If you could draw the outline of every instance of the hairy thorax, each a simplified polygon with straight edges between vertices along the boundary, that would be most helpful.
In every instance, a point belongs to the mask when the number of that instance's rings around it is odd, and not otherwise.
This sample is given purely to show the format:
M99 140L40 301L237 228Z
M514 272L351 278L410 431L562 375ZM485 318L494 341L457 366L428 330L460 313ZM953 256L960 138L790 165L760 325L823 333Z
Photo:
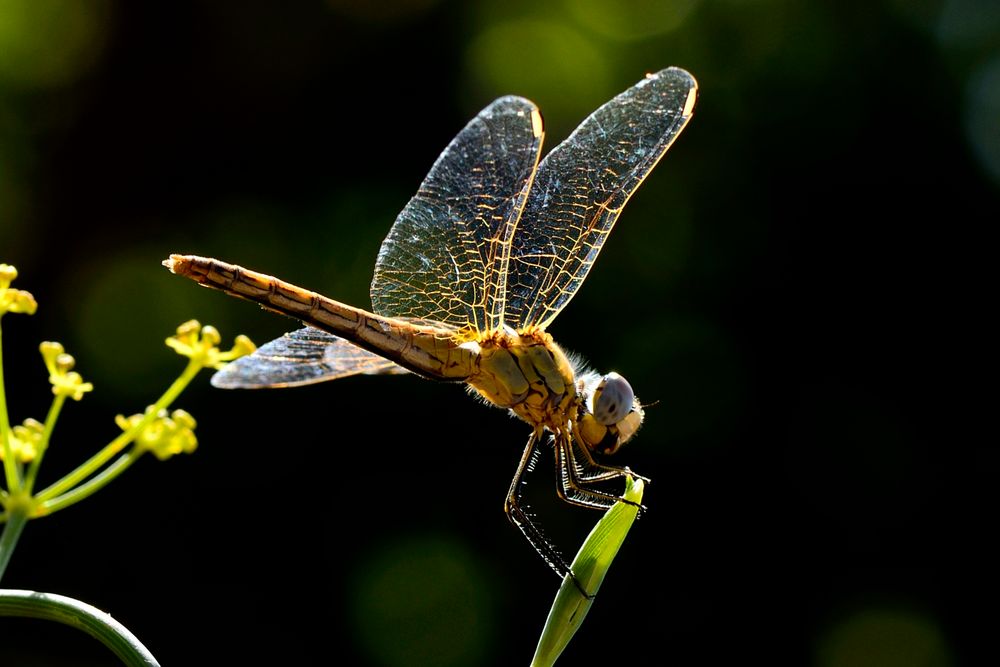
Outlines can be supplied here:
M536 427L547 427L555 432L563 431L568 421L575 420L577 409L577 394L574 370L564 352L556 345L551 336L538 328L531 327L516 332L512 330L498 331L474 343L479 346L477 368L468 382L484 399L498 406L511 409L517 416Z

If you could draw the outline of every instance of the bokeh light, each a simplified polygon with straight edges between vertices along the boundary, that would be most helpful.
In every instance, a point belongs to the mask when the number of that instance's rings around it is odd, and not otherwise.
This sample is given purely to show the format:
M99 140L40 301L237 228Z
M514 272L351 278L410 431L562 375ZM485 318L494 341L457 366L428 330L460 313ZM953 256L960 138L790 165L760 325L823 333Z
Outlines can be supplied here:
M946 639L933 619L914 611L871 608L855 612L832 627L820 641L815 662L816 667L950 667L955 664Z
M670 32L679 28L688 16L700 4L700 0L627 0L611 3L600 0L564 0L566 11L589 30L608 37L621 40L633 40Z
M540 105L547 129L571 127L580 120L578 109L591 109L610 96L608 62L592 41L569 25L534 19L504 22L491 26L473 39L468 48L466 63L467 76L476 90L483 91L485 97L496 97L507 94L517 94L528 98Z
M974 152L987 172L991 175L995 182L1000 183L1000 52L996 57L985 63L969 77L965 98L965 128Z
M29 87L57 86L73 81L90 68L100 55L106 36L110 6L105 0L0 0L0 85L6 83Z
M946 0L942 5L937 24L937 34L942 43L949 47L965 50L983 47L997 49L997 39L1000 34L1000 4L992 0Z
M367 556L354 577L355 585L353 611L359 641L376 663L388 667L453 667L482 664L493 646L493 612L487 595L488 581L470 552L455 540L422 537L402 540Z
M71 294L69 320L73 323L74 345L67 343L80 363L85 359L89 368L82 368L101 390L128 396L136 396L136 387L147 386L159 379L175 376L183 366L183 360L163 346L163 339L173 334L179 324L189 318L200 294L186 295L170 287L172 278L166 271L151 273L150 265L159 261L158 250L136 248L125 256L111 257L81 266L71 280L60 288L59 294ZM225 332L225 323L202 322L215 325Z

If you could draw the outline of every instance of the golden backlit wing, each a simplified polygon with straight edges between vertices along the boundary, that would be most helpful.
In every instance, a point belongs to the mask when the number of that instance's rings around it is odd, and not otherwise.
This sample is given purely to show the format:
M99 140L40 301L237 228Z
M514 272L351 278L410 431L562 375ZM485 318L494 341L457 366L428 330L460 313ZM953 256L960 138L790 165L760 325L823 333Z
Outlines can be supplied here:
M538 162L542 138L541 118L534 104L522 98L510 96L497 99L471 120L440 155L418 191L398 216L378 255L371 291L374 313L443 328L489 330L501 326L510 242L525 203ZM407 371L394 363L321 330L309 327L288 333L227 366L212 377L213 385L226 388L255 388L300 386L357 374L403 373Z
M503 321L507 268L511 239L530 189L538 161L542 138L541 118L534 104L522 98L509 96L494 101L469 122L441 154L417 192L397 218L379 252L371 288L373 311L379 315L437 321L459 328L469 327L478 332L497 329Z
M219 388L278 388L307 385L357 374L394 374L409 372L390 361L356 346L341 338L312 327L307 327L290 332L260 347L251 355L237 359L212 376L211 383Z
M692 76L682 69L670 68L649 76L597 109L566 140L552 150L540 164L518 228L514 235L508 274L505 323L518 328L530 325L546 328L576 293L589 271L626 202L658 162L691 117L698 87Z
M577 292L626 202L666 151L692 115L697 88L694 79L685 71L673 67L650 76L599 108L538 165L543 123L535 105L519 97L500 97L472 119L441 154L418 191L398 217L380 249L371 289L374 312L380 315L478 332L497 330L503 325L546 327ZM402 373L401 367L333 335L307 327L271 342L212 376L215 386L251 388L303 385L361 373Z

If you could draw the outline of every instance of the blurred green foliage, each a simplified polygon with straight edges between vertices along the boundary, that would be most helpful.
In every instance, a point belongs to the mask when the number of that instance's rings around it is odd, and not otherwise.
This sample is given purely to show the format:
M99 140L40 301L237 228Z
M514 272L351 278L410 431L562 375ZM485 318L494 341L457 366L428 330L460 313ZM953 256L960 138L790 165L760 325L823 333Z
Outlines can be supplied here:
M851 614L836 624L822 640L818 649L817 662L818 667L839 667L846 664L861 667L950 667L955 661L940 630L934 622L917 612L892 610L880 608L876 606Z
M68 85L85 73L99 57L109 24L109 3L105 0L2 0L0 7L0 82L13 87L42 88Z

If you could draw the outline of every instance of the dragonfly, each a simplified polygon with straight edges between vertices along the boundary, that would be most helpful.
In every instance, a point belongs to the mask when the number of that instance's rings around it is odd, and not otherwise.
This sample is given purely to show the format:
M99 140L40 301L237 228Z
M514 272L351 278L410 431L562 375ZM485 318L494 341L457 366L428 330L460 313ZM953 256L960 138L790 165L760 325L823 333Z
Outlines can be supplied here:
M581 287L624 206L691 119L697 96L697 81L683 69L670 67L647 76L597 109L540 161L543 133L542 116L534 103L517 95L497 98L470 121L440 154L422 184L395 220L378 253L370 291L371 311L351 306L267 275L208 257L174 254L162 263L174 273L306 324L226 366L212 377L212 385L223 388L267 388L300 386L360 374L412 374L439 381L466 383L471 392L526 422L532 429L505 499L505 513L559 577L573 577L570 567L525 508L521 493L525 474L535 466L540 442L551 446L557 469L557 495L573 505L606 510L623 498L607 490L608 482L628 476L646 478L603 461L633 438L644 420L643 407L627 380L617 373L597 374L559 347L546 330Z

